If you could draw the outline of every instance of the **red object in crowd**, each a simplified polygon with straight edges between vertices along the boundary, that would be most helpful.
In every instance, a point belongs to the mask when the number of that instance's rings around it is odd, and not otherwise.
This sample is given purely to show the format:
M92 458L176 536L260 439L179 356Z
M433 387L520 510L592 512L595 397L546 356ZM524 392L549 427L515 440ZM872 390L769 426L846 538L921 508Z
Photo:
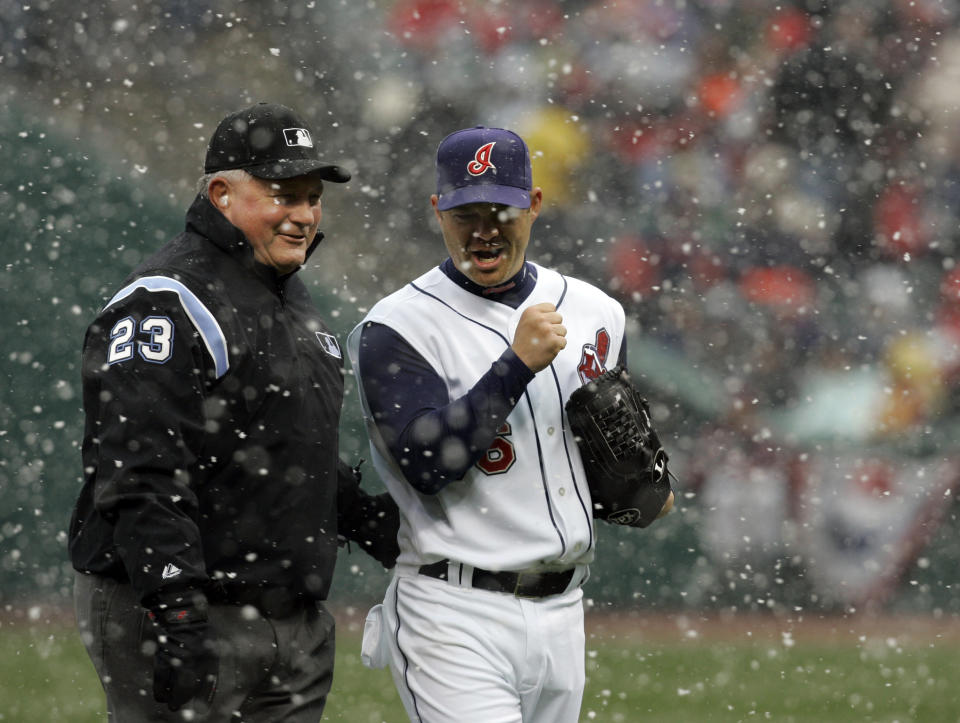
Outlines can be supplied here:
M936 313L937 325L960 341L960 266L946 273L940 283L941 300Z
M493 53L519 35L525 38L552 38L562 31L564 20L563 13L549 0L532 0L509 9L486 3L465 4L454 0L399 0L391 9L387 24L390 31L401 43L433 51L451 29L460 28L460 32L469 32L476 45L485 53Z
M940 288L942 300L946 303L960 307L960 267L956 267L944 275Z
M875 234L879 242L886 248L898 256L907 253L917 253L926 249L927 236L922 219L922 206L920 194L916 189L898 184L893 184L884 189L874 207L873 217Z
M696 290L702 292L711 288L729 276L727 268L723 265L721 257L714 253L704 250L698 250L691 254L687 262L688 276L692 281Z
M807 47L812 39L813 30L809 16L805 13L795 8L787 8L773 14L767 23L766 34L766 40L768 47L778 51L792 52Z
M715 73L703 77L699 84L700 105L713 117L724 118L737 108L741 101L743 93L740 83L728 73Z
M494 53L513 39L518 38L538 40L544 38L553 39L563 32L564 18L562 11L552 2L545 0L529 0L520 4L498 6L491 3L482 3L469 7L467 19L467 25L481 50L486 53Z
M447 29L457 24L461 18L460 4L454 0L400 0L391 9L387 24L390 31L402 43L418 46L431 47L437 42Z
M683 251L677 243L671 241L671 249L666 258L660 253L651 249L641 237L626 236L615 241L607 259L610 277L616 281L617 287L623 295L641 294L646 295L653 291L663 280L665 264L672 267L683 266L676 271L691 281L697 292L704 292L729 276L728 272L717 255L704 249L696 249L689 253Z
M617 240L608 256L608 263L611 275L624 295L647 294L660 283L661 279L658 267L658 259L640 238L626 237Z
M889 464L882 459L872 458L866 458L857 461L854 468L855 484L854 488L868 496L883 499L889 499L894 486L893 481L894 474Z
M624 121L610 129L607 139L608 146L626 163L642 163L681 151L693 146L698 141L700 133L700 124L690 119L678 117L668 117L645 123Z
M768 306L782 312L791 312L813 303L816 289L813 280L804 272L796 267L786 266L777 267L757 267L747 270L742 276L740 282L741 293L747 300Z

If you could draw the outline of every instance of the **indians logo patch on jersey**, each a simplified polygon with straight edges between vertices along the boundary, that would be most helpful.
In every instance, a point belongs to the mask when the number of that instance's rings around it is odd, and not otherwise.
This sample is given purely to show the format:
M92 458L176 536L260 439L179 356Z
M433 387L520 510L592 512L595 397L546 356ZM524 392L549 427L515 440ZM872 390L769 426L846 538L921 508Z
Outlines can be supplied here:
M587 344L583 346L581 358L578 367L578 374L583 384L599 377L606 369L606 363L611 341L609 333L602 328L596 332L596 339L594 344Z
M476 152L473 160L467 164L467 169L470 174L474 176L478 176L491 169L496 170L496 168L491 161L492 151L496 142L492 141L481 146Z

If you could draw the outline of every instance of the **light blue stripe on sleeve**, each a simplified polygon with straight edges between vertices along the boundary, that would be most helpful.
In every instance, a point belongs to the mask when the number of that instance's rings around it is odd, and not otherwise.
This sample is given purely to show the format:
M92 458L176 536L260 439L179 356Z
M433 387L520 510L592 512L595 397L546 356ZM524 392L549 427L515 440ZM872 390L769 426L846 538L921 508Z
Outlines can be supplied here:
M139 288L154 292L170 291L177 294L185 311L199 333L214 362L216 378L220 378L229 370L229 359L226 340L221 328L215 317L190 289L177 280L163 276L148 276L136 280L116 293L112 299L105 305L105 309L127 297Z

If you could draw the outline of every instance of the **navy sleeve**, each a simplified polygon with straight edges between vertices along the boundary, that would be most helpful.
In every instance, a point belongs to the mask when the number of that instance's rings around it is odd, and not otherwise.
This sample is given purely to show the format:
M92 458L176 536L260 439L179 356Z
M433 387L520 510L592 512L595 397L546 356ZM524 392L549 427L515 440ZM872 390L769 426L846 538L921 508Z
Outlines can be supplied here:
M457 399L451 400L444 380L411 345L396 332L385 325L369 323L362 329L358 362L361 381L370 411L390 452L400 465L408 482L423 494L435 494L451 482L462 479L467 472L489 449L501 427L535 374L508 348L466 394Z

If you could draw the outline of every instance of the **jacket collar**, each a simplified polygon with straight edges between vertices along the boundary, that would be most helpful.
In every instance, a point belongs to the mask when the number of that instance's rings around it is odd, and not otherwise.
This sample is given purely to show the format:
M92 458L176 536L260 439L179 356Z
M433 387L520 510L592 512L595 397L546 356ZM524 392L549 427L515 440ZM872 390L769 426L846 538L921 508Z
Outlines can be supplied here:
M205 196L198 194L186 214L186 229L199 235L235 258L241 263L259 276L280 284L295 273L281 274L274 268L256 261L252 247L242 232L229 221ZM324 237L323 232L318 232L306 252L305 261L309 259Z

